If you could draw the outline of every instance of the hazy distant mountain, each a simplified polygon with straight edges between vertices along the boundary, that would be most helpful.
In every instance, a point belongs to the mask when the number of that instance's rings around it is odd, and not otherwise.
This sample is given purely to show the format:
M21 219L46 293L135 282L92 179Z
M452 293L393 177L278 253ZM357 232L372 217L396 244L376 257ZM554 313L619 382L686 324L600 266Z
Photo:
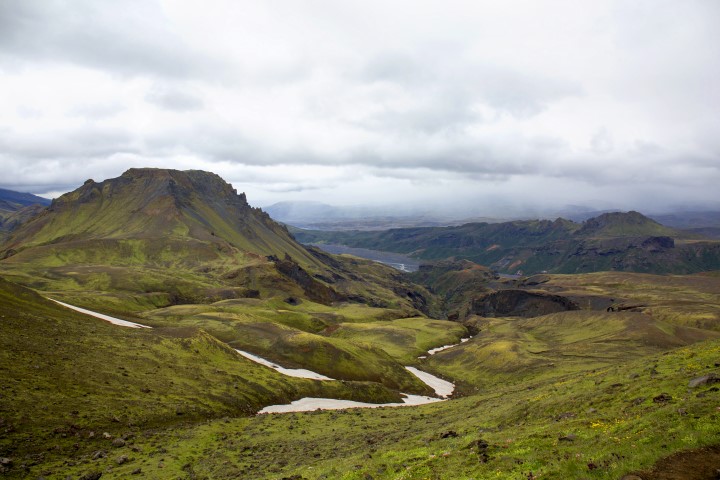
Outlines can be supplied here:
M0 243L14 230L22 224L42 211L45 207L51 203L51 200L28 193L18 192L4 189L0 189Z
M357 218L363 215L360 209L354 209L351 207L338 207L318 202L302 201L293 202L288 201L276 203L263 209L275 220L291 224L309 222L316 222L324 220L329 220L341 218Z
M0 189L0 210L4 210L10 205L15 205L22 207L37 204L45 206L50 205L51 200L28 193L23 193L5 189Z
M687 212L677 212L654 215L650 215L650 217L662 224L675 228L682 229L720 228L720 211L691 211Z
M395 206L391 207L383 206L334 206L318 202L281 202L263 208L273 219L295 227L306 229L329 230L383 230L392 228L425 227L459 225L473 221L485 221L491 223L504 221L500 218L496 218L472 216L463 210L455 213L444 211L435 212L418 208Z

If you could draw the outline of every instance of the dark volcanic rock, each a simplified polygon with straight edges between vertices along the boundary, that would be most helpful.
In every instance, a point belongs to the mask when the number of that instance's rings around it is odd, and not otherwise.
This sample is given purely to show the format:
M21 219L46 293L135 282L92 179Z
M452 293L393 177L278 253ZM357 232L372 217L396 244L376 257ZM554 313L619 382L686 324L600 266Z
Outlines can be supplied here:
M286 254L285 258L281 260L274 256L269 256L268 259L274 262L275 267L278 272L298 284L303 290L309 299L327 305L337 301L345 300L345 297L326 285L316 280L312 277L297 263L288 255Z
M485 317L508 316L533 317L559 312L579 309L577 304L563 296L520 290L501 290L496 292L490 293L475 299L472 304L472 313Z
M661 404L670 402L672 400L672 396L666 393L662 393L653 398L653 402Z
M97 480L101 478L102 476L102 472L90 472L81 476L79 480Z

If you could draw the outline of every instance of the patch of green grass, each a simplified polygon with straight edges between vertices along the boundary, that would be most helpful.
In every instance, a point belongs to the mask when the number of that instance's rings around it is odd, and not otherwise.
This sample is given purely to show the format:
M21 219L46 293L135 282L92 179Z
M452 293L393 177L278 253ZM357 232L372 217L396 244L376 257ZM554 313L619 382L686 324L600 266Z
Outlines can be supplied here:
M467 334L467 330L462 325L455 322L428 319L418 317L388 321L357 323L342 323L335 328L328 329L328 334L333 338L341 338L349 340L355 343L362 343L376 346L382 349L398 361L407 364L416 364L418 356L426 354L429 349L444 345L459 343L461 338Z
M575 372L618 364L705 339L719 337L715 332L671 325L641 313L627 312L567 311L528 319L515 317L486 319L479 334L471 340L452 349L440 352L422 362L421 367L457 382L461 392L476 392L502 384L512 384L554 378Z
M565 295L586 295L603 296L614 299L619 303L642 305L641 309L658 320L673 324L720 331L720 276L710 273L687 275L655 275L621 272L600 272L591 274L569 275L549 275L549 281L544 286Z
M378 382L390 388L409 393L431 394L431 390L383 349L384 345L357 343L351 339L328 337L313 332L329 327L335 318L326 316L323 307L315 315L317 304L305 302L298 306L253 300L240 301L225 301L210 305L182 305L148 311L142 314L142 323L158 327L184 327L201 328L234 348L249 351L289 367L306 368L333 378L349 380ZM464 330L460 325L445 325L460 330ZM342 317L344 309L340 308L336 311ZM350 306L350 315L358 309ZM388 314L384 308L378 315Z

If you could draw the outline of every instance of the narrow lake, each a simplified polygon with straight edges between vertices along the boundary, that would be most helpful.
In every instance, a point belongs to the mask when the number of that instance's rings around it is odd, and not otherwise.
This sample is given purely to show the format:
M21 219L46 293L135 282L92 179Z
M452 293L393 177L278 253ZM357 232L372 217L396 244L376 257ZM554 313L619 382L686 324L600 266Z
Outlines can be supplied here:
M326 252L333 254L347 254L371 260L388 265L405 272L413 272L419 270L420 261L403 254L398 253L381 251L363 248L348 247L343 245L329 244L309 244L316 247Z

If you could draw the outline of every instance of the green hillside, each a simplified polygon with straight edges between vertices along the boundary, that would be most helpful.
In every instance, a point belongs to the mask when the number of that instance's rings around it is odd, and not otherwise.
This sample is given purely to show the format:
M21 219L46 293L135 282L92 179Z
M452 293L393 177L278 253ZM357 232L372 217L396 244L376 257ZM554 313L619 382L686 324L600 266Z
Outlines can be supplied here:
M225 250L241 258L248 254L263 255L283 255L288 254L304 265L317 264L316 260L294 242L284 229L259 210L249 206L244 194L239 194L218 176L208 172L153 169L129 169L122 176L97 183L89 179L81 188L57 198L45 213L15 232L4 246L5 256L15 256L32 247L52 245L65 245L82 249L88 246L86 242L94 240L121 240L126 239L145 240L162 239L167 242L190 242L191 250L201 250L200 260L217 257ZM151 259L163 263L162 247L158 246L158 252L148 247L144 253ZM195 264L198 259L187 253L176 260ZM144 261L143 257L131 257L128 261ZM100 249L95 255L108 254ZM178 257L176 252L169 252L171 256Z
M674 462L691 462L695 471L706 471L713 464L712 450L697 450L720 443L720 423L713 380L697 383L703 375L718 374L719 340L707 340L677 349L678 344L699 339L676 340L678 330L638 313L617 315L577 312L520 320L497 319L470 342L434 355L429 362L460 378L466 397L420 407L246 416L246 408L304 394L381 398L382 390L363 390L365 384L294 380L248 362L205 334L179 335L178 330L131 330L109 325L47 303L27 290L2 282L3 392L0 415L6 434L0 445L0 456L8 459L7 478L100 478L127 478L134 473L149 478L380 479L561 478L617 479L633 471L643 478L658 478L652 464L676 451ZM479 362L471 369L463 357ZM520 348L505 348L514 341Z
M62 307L25 288L0 279L0 368L3 378L0 400L0 420L4 433L0 440L0 456L35 455L45 451L48 445L54 446L53 457L71 456L78 442L85 448L99 448L109 441L101 434L106 431L116 438L141 429L151 429L225 416L246 416L271 403L282 403L305 396L327 396L365 401L391 401L397 399L396 394L375 384L346 382L322 382L290 378L248 360L201 329L183 328L130 329L116 326Z

